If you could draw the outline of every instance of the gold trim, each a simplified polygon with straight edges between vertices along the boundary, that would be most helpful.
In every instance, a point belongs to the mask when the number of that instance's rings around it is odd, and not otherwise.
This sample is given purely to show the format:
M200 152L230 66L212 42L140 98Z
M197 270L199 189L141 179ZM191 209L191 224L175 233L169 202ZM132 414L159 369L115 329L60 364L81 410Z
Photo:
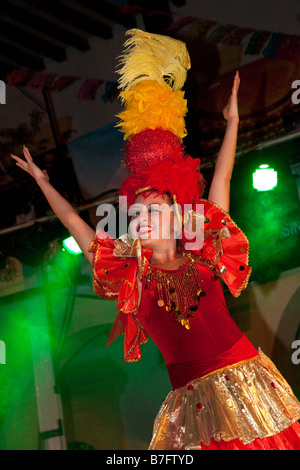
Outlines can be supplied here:
M214 206L224 214L233 225L236 229L238 229L243 236L244 236L246 247L246 264L249 269L249 271L243 282L238 289L233 295L234 297L238 297L241 293L241 291L245 289L247 287L251 273L252 273L252 269L249 265L249 256L250 244L248 239L246 235L234 221L231 217L229 213L222 208L216 203L207 199L200 198L200 202L208 202L208 203L213 205ZM219 273L220 276L222 280L226 283L222 275L222 273ZM216 268L216 272L220 271L217 265L214 267Z
M178 232L179 232L179 230L181 235L182 228L184 224L183 222L183 218L180 215L178 207L177 198L176 194L175 193L172 197L174 203L176 216L179 224L179 228Z
M229 369L232 369L253 360L258 358L259 356L259 354L256 355L251 358L238 362L231 365L228 365L218 369L216 369L213 371L208 373L203 376L199 377L200 378L202 379L212 375L216 373L219 373L225 371ZM192 379L187 385L192 382L194 381Z
M95 233L89 245L88 252L92 252L93 249L96 244L97 234L98 233Z
M141 188L135 191L136 196L137 195L148 190L152 189L152 187L150 186L146 186L148 187Z
M129 360L127 359L130 355L137 345L139 343L140 345L148 342L148 336L145 340L141 341L140 338L142 327L140 323L139 323L137 319L135 319L136 323L137 323L138 331L136 335L134 343L130 349L128 351L124 360L124 362L137 362L142 359L141 358L141 357L138 359L133 359Z
M238 225L234 222L229 213L222 208L216 203L207 199L205 199L201 198L200 201L207 202L211 204L221 211L227 217L228 217L233 224L242 234L244 236L247 243L247 248L248 248L247 252L247 256L246 260L248 265L249 257L249 248L250 244L248 239L244 232L242 231Z
M238 438L245 446L258 438L262 439L273 436L286 429L300 418L300 404L289 385L269 358L260 350L258 355L250 359L214 371L204 376L196 378L183 387L171 391L165 399L156 417L153 429L153 436L148 450L196 450L200 450L203 443L208 446L212 438L218 441L231 441Z

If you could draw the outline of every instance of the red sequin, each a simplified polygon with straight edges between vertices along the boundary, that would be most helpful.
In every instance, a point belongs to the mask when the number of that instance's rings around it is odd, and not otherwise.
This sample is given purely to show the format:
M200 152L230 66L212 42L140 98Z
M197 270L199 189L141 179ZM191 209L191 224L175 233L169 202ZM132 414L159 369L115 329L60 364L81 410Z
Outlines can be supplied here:
M202 409L202 404L201 403L197 403L196 407L197 405L197 408Z
M194 386L193 385L189 385L188 388L188 390L193 390L194 388Z

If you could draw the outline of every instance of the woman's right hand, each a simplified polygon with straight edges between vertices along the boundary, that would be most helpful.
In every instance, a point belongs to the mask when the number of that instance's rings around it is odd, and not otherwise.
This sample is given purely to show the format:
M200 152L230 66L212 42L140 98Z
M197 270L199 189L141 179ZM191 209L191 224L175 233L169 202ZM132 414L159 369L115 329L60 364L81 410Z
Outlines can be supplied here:
M37 181L41 179L45 179L49 180L49 178L46 170L42 170L34 163L31 155L27 147L24 144L23 148L23 152L25 159L25 160L19 157L12 154L11 155L12 158L16 161L16 165L28 173Z

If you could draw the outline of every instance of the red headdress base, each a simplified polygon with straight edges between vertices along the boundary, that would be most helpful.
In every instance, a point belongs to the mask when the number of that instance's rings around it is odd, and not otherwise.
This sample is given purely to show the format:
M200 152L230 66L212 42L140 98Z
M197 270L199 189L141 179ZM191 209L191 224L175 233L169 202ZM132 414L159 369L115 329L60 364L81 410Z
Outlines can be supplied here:
M127 196L127 207L131 206L137 196L137 191L142 188L151 188L160 194L165 193L169 193L172 198L175 194L183 213L184 208L184 204L189 204L194 205L202 195L205 183L204 179L200 172L200 158L193 158L186 154L183 146L175 135L170 132L159 129L146 129L133 137L126 147L124 162L131 174L123 181L119 193L123 196Z

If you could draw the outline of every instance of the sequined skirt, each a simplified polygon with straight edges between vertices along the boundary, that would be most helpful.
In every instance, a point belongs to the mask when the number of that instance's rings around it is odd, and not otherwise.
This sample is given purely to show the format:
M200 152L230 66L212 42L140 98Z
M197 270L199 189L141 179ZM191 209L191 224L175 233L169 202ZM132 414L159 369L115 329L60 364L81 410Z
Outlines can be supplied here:
M199 450L213 442L223 441L227 442L237 440L246 446L258 438L263 439L273 436L284 431L300 418L300 405L291 388L282 376L273 363L263 352L259 350L259 355L252 359L218 370L200 378L191 381L185 386L170 392L164 401L155 419L152 439L148 450Z

